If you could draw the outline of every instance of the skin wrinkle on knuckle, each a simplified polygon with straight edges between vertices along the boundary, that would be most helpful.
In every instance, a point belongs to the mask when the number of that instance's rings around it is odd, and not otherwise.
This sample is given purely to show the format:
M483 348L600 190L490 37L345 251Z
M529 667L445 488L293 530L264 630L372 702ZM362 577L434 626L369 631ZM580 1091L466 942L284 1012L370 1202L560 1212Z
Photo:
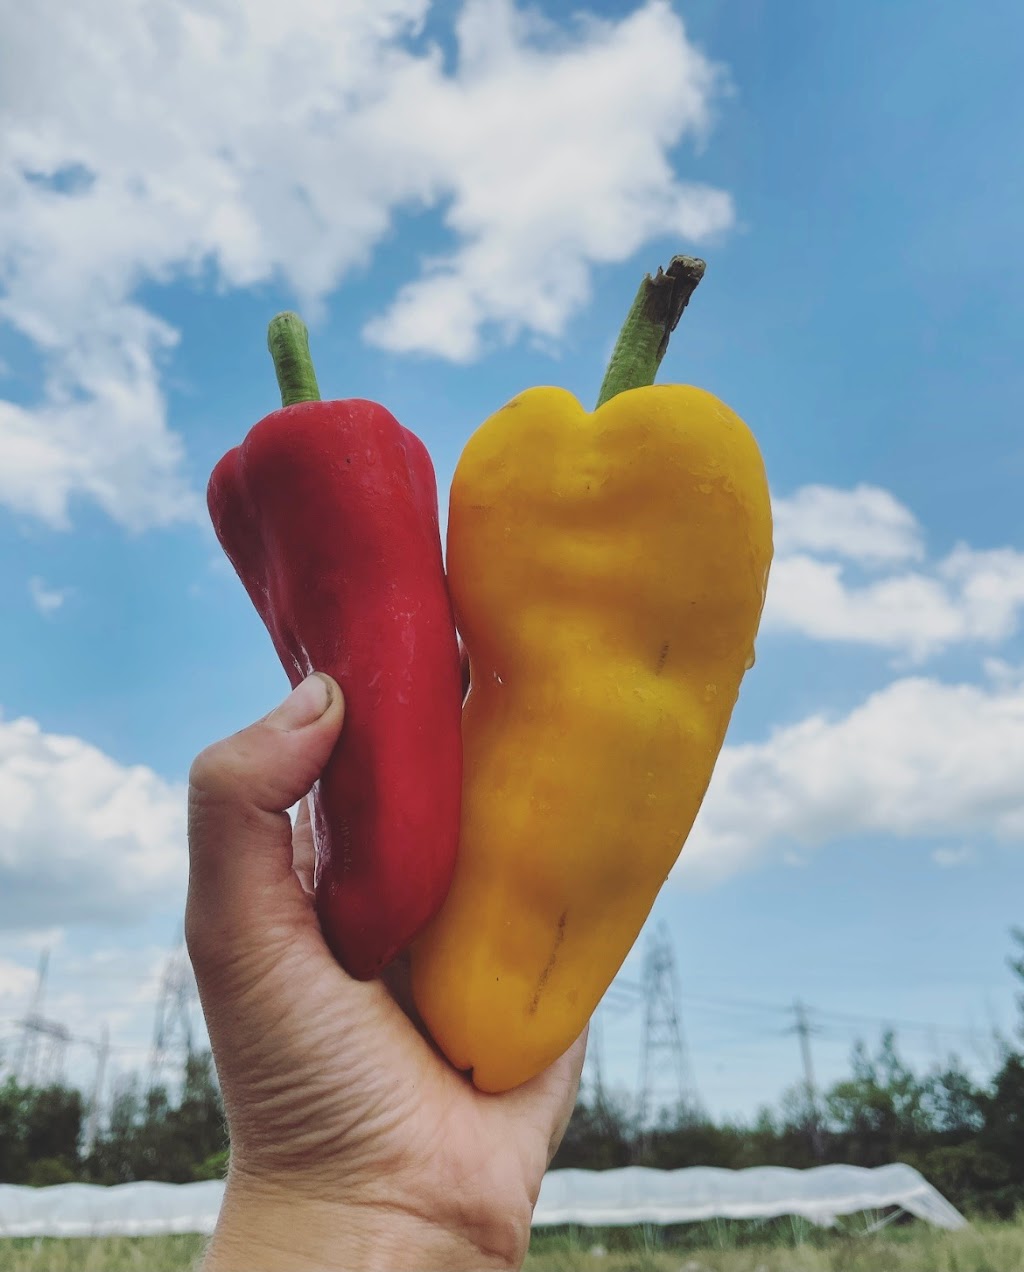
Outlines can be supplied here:
M211 984L222 979L225 971L234 961L238 944L237 923L233 921L213 890L206 885L203 871L192 869L184 918L184 931L186 946L197 975Z
M222 1004L231 1006L234 1014L254 1020L262 1016L261 1002L275 997L274 979L279 975L286 950L287 937L283 935L279 943L266 939L265 932L261 932L258 945L249 936L232 939L231 926L209 926L200 939L204 947L215 951L215 956L204 976L204 981ZM288 1014L293 1010L292 1003L286 999Z
M265 834L273 828L281 839L291 846L292 827L287 812L261 807L251 803L246 803L237 807L234 811L233 835L252 837Z
M190 828L201 829L204 825L224 822L229 819L233 822L241 821L250 829L262 824L266 818L287 819L290 833L291 824L286 809L294 801L287 791L277 789L266 783L257 791L249 778L232 778L222 774L216 779L190 785L188 802Z
M274 1040L294 1037L290 1004L269 1018L264 1011L258 1014L236 999L231 1002L231 1067L225 1075L225 1095L237 1116L233 1117L241 1141L263 1156L269 1153L277 1160L282 1154L266 1148L263 1135L251 1136L245 1129L255 1116L257 1126L281 1143L288 1143L287 1163L290 1168L310 1158L358 1150L375 1135L388 1132L394 1111L391 1089L380 1092L380 1098L350 1115L344 1114L333 1127L325 1123L322 1102L304 1103L316 1087L319 1074L304 1072L306 1048L274 1054ZM362 1089L372 1080L372 1065L367 1058L358 1058L348 1067L353 1082ZM305 1039L314 1053L330 1045L330 1039ZM237 1025L258 1018L260 1028L251 1031ZM219 1020L213 1019L214 1033L219 1033Z
M236 859L239 851L250 851L275 858L280 855L290 872L292 860L291 824L286 812L267 812L243 803L231 805L199 805L193 802L189 807L188 834L191 872L201 879L212 900L218 907L225 899L218 894L230 878L245 878L236 868L239 864ZM251 844L252 848L240 848L246 844Z
M239 786L245 787L248 769L244 758L238 756L238 748L228 739L213 744L202 751L194 760L189 771L188 784L190 801L200 804L230 802L237 796Z
M346 1176L366 1170L369 1185L381 1175L390 1178L406 1165L398 1151L382 1162L379 1145L393 1129L362 1108L352 1106L333 1124L325 1122L322 1107L304 1100L300 1074L295 1074L290 1082L285 1076L246 1087L237 1109L236 1134L240 1159L250 1169L271 1178L283 1172L293 1180L298 1171L307 1186L318 1179L334 1179L333 1165L343 1162ZM233 1105L238 1095L232 1088L228 1092Z
M183 932L189 959L198 977L201 965L207 961L207 950L205 946L205 927L200 906L196 899L194 889L190 889L185 911Z
M289 1119L286 1124L276 1129L273 1139L268 1138L265 1118L278 1110L260 1105L261 1117L247 1117L238 1130L238 1151L251 1168L268 1176L285 1174L295 1183L301 1176L304 1194L309 1194L318 1182L323 1181L325 1200L336 1186L337 1174L336 1164L343 1164L346 1177L351 1180L360 1173L366 1173L368 1182L374 1178L378 1165L373 1149L361 1143L353 1144L347 1129L325 1134L314 1110L307 1110L305 1117ZM311 1167L310 1162L322 1163Z
M248 1037L239 1037L236 1042L237 1065L242 1072L248 1069L254 1073L265 1070L265 1077L250 1080L250 1089L257 1093L263 1085L274 1091L280 1082L285 1090L290 1090L292 1074L301 1065L304 1048L315 1049L316 1037L303 1036L303 1044L293 1062L281 1067L281 1071L266 1070L267 1049L280 1045L280 1040L290 1041L297 1023L292 1003L275 1001L274 986L268 985L267 973L261 973L248 986L235 989L230 998L231 1014L242 1026ZM288 1044L282 1049L284 1057L290 1060L292 1047ZM248 998L256 1000L250 1004Z
M293 795L274 775L279 765L266 762L281 754L281 734L275 734L273 747L242 742L240 735L215 743L200 753L193 762L189 774L189 805L198 809L211 807L252 808L276 815L295 801Z

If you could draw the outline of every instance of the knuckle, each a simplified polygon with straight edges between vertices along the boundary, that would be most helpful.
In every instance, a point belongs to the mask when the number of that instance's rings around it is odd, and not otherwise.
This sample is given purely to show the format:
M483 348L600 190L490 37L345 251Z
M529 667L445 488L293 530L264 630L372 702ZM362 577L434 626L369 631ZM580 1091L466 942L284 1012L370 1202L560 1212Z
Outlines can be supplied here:
M191 901L186 908L184 927L185 945L198 985L204 987L216 970L222 951L215 925L216 916L210 914L207 907L195 905Z
M207 932L194 901L190 898L185 910L184 925L184 935L186 948L194 968L201 967L205 961L205 957L208 950L208 944L205 939Z
M184 919L184 935L186 948L199 983L207 984L211 978L220 975L231 958L232 951L239 943L239 935L235 924L226 918L218 906L207 904L208 898L190 896Z
M200 793L206 791L215 779L220 767L218 760L218 748L220 744L213 744L202 751L196 756L191 765L188 777L188 782L190 793Z
M194 760L189 771L189 786L190 800L201 803L210 802L221 802L236 797L242 785L242 765L231 740L215 743L204 749Z

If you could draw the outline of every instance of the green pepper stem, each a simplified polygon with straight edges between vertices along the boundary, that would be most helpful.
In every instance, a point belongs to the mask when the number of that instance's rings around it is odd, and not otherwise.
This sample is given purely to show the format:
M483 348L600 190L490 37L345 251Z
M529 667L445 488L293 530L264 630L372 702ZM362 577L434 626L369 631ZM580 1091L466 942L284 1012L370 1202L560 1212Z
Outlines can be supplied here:
M302 402L321 400L309 346L308 329L299 315L292 312L282 312L274 317L269 324L267 342L272 358L284 408Z
M695 257L675 256L666 270L659 268L655 276L646 275L623 325L610 359L597 402L599 407L622 391L652 385L668 345L670 336L705 271L705 262Z

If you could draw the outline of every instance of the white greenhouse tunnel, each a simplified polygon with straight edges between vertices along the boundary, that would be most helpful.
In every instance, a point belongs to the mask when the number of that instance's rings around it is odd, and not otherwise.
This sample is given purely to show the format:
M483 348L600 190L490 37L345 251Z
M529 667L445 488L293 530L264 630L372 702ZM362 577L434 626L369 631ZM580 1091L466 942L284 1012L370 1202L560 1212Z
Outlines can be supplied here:
M904 1212L938 1227L953 1230L966 1226L965 1218L912 1167L899 1163L871 1169L846 1165L831 1165L802 1170L763 1166L739 1171L700 1167L669 1171L632 1167L604 1171L562 1170L549 1172L544 1179L533 1221L535 1227L563 1224L598 1227L624 1226L638 1223L677 1224L718 1218L750 1220L796 1215L820 1226L834 1226L841 1217L866 1212L883 1212L882 1223ZM70 1184L41 1188L0 1184L0 1237L48 1237L141 1236L213 1232L223 1195L222 1180L183 1184L140 1182L110 1187Z

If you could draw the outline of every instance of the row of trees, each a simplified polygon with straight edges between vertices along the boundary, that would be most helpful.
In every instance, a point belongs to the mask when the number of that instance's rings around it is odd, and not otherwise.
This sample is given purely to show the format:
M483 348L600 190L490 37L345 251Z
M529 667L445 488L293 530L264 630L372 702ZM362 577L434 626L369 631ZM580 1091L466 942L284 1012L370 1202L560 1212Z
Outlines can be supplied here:
M802 1168L838 1162L871 1167L901 1161L917 1167L941 1192L963 1210L1008 1216L1024 1205L1024 1055L1008 1049L992 1083L979 1087L956 1061L920 1077L901 1060L894 1035L886 1033L873 1055L860 1043L853 1051L851 1076L830 1088L812 1107L801 1089L789 1093L778 1110L765 1109L750 1123L717 1123L682 1109L664 1112L655 1127L640 1127L627 1098L607 1099L579 1105L552 1167L608 1168L633 1164L669 1168L697 1165L738 1169L762 1164Z
M84 1144L85 1103L79 1090L57 1085L40 1088L21 1086L11 1077L0 1089L0 1181L41 1186L77 1181L109 1185L141 1180L157 1180L180 1183L222 1176L227 1162L227 1134L211 1056L204 1051L188 1058L180 1094L173 1102L163 1085L143 1093L136 1077L123 1082L114 1094L108 1124L89 1147Z
M1007 1216L1024 1204L1024 1053L1004 1042L999 1067L990 1082L978 1085L956 1060L923 1076L915 1073L901 1059L894 1034L886 1033L873 1053L860 1043L853 1049L851 1075L812 1101L800 1088L788 1093L777 1110L765 1109L750 1123L717 1123L685 1109L664 1111L655 1126L641 1126L629 1099L619 1096L579 1104L553 1166L599 1169L635 1164L667 1168L700 1165L740 1168L756 1165L806 1167L833 1161L872 1166L900 1160L914 1165L959 1208ZM30 1089L10 1079L0 1089L0 1181L44 1185L76 1180L112 1184L144 1179L183 1182L221 1176L227 1161L227 1139L213 1065L208 1052L190 1058L180 1094L173 1101L162 1087L144 1093L135 1081L122 1085L115 1096L108 1124L87 1148L83 1143L84 1102L80 1092L60 1086ZM1009 964L1024 986L1024 932L1015 932L1021 955ZM1022 1036L1024 1040L1024 998L1021 994Z

